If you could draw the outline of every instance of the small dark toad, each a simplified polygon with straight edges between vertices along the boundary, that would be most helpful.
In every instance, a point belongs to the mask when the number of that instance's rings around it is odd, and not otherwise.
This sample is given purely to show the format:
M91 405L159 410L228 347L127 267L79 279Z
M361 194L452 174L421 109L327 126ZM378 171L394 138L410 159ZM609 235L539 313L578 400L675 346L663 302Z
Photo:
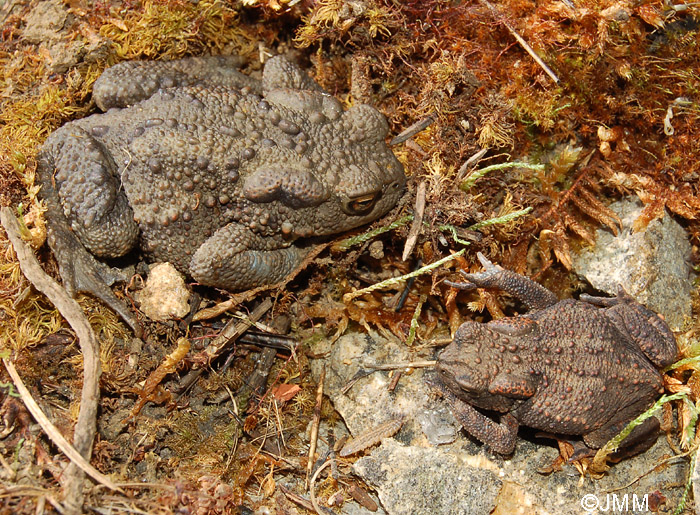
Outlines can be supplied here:
M212 57L163 62L126 62L107 69L94 85L93 98L104 112L66 124L49 137L40 153L39 168L43 196L48 202L49 240L68 291L92 291L132 323L131 316L106 286L115 280L114 271L93 257L116 258L138 246L155 261L167 261L202 284L230 290L242 290L279 281L300 264L307 251L294 243L296 239L336 234L378 219L395 205L405 189L405 178L402 166L384 142L389 127L383 115L369 105L357 105L348 110L293 64L280 56L270 59L265 65L261 82L239 72L237 57Z
M437 387L452 405L455 415L466 431L500 454L510 454L514 450L518 426L522 425L561 435L582 435L584 443L591 449L600 448L653 403L663 391L663 381L658 369L672 363L677 356L677 347L673 334L663 319L637 302L621 289L616 298L581 296L582 300L558 300L552 292L527 278L493 264L479 253L484 272L464 275L469 283L458 283L463 289L496 288L506 291L524 303L530 311L523 315L495 320L484 324L469 321L460 326L451 344L438 354ZM647 447L655 441L659 423L655 417L651 417L633 431L623 442L623 446L646 439ZM475 408L501 413L500 422L495 421Z

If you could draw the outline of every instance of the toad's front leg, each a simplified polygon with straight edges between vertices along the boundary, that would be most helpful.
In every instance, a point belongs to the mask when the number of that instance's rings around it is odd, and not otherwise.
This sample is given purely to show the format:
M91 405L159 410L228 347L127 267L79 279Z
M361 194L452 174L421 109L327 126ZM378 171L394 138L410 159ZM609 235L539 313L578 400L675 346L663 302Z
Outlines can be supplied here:
M66 289L72 297L77 292L88 292L100 299L123 318L137 335L141 333L141 329L134 315L114 294L108 286L123 279L123 274L96 260L92 254L107 257L118 257L129 251L137 242L139 230L133 219L133 214L115 176L115 165L100 143L85 130L75 125L67 125L51 136L39 156L38 174L42 185L40 195L47 203L48 241L59 266L59 271Z
M500 423L493 420L485 415L469 404L461 400L440 381L429 381L429 385L448 402L454 416L468 433L486 445L496 453L503 455L509 455L513 453L516 443L519 424L516 418L508 413L501 416Z
M511 455L515 448L517 433L519 424L515 418L509 414L501 415L501 421L498 423L481 413L472 406L459 399L453 394L448 394L447 399L451 406L454 415L467 432L488 446L496 453L503 455Z
M472 273L460 272L468 282L460 283L445 281L450 285L465 290L472 290L476 288L495 288L503 290L509 293L525 304L529 310L540 310L556 304L558 300L554 293L537 283L524 276L503 268L490 262L480 251L477 256L484 268L484 272Z
M284 241L278 238L262 236L237 224L230 224L218 230L197 249L190 264L190 271L193 278L202 284L234 291L244 290L281 281L301 263L307 252L294 245L286 246Z
M240 89L247 87L260 95L260 82L238 71L244 60L237 56L209 56L207 57L193 57L169 61L124 61L105 70L95 83L93 89L93 98L100 109L104 111L114 107L127 107L149 98L159 90L198 85L221 86Z

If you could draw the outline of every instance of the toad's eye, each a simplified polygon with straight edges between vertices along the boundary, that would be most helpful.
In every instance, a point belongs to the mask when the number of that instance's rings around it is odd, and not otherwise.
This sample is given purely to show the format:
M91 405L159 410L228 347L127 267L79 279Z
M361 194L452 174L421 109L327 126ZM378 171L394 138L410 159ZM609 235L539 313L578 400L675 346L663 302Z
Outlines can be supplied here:
M362 215L368 213L373 208L380 196L379 192L352 198L345 198L342 202L342 208L345 213L352 215Z

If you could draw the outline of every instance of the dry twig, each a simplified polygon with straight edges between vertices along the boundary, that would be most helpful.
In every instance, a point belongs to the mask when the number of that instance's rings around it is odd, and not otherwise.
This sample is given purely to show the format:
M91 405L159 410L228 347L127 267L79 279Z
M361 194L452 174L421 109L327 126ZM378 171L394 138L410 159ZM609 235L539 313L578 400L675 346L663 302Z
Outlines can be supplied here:
M402 256L402 260L405 262L412 252L417 242L418 237L422 228L426 201L426 182L422 181L417 188L415 205L414 206L414 219L406 240Z
M535 61L557 85L561 81L558 77L536 53L532 48L511 26L505 19L499 19L518 42ZM497 19L502 18L494 6L487 0L481 0L481 3L487 7Z
M236 341L239 337L265 314L272 306L272 301L268 298L255 308L248 318L244 320L230 319L224 328L217 337L213 339L209 345L199 354L207 359L197 361L188 374L183 377L176 389L181 394L187 390L197 379L202 374L204 365L210 363L218 357L232 342Z
M413 368L419 368L432 367L437 364L437 360L425 360L421 361L405 362L383 364L368 364L364 367L374 370L395 370L399 369L406 370ZM453 340L447 340L451 342Z
M34 399L19 375L14 365L10 360L3 358L3 363L13 381L18 392L29 411L55 445L79 468L101 484L113 490L121 491L119 487L110 480L109 478L98 471L69 443L56 427L43 412Z
M324 367L319 380L317 391L316 404L313 415L313 421L311 429L309 455L307 465L306 486L307 490L309 486L309 478L311 474L315 460L314 456L317 448L318 433L320 424L323 393L326 371Z
M311 479L310 484L309 490L311 502L315 511L320 515L323 515L323 512L319 506L316 498L315 491L315 482L318 477L323 470L330 465L332 460L328 460L318 468Z
M112 489L119 489L108 478L97 471L89 463L96 430L96 421L99 397L99 378L101 373L99 353L99 345L93 330L78 303L68 295L64 288L44 272L30 248L22 240L18 222L10 208L4 206L0 211L0 220L16 253L22 272L29 281L52 302L76 333L83 357L83 385L79 412L74 432L73 448L63 437L43 413L35 402L31 409L27 401L33 402L27 389L23 398L27 407L35 418L43 417L44 423L42 427L57 445L71 460L71 465L66 469L64 489L67 512L81 513L82 509L84 472ZM9 360L3 360L8 371L15 368ZM12 379L17 383L22 381L18 375ZM55 430L49 434L49 426Z
M406 141L422 131L434 122L436 118L436 113L432 111L432 113L411 125L400 133L400 134L393 138L390 143L391 147Z
M316 246L310 250L301 263L281 281L277 283L269 285L263 285L241 293L236 294L232 294L229 300L219 303L212 307L203 309L198 312L192 317L192 321L199 321L214 318L234 308L242 303L255 298L262 292L275 289L282 290L288 282L292 280L329 246L329 242Z
M278 487L287 498L291 501L301 506L309 511L314 511L314 507L310 502L301 496L293 492L287 488L282 484L278 484Z

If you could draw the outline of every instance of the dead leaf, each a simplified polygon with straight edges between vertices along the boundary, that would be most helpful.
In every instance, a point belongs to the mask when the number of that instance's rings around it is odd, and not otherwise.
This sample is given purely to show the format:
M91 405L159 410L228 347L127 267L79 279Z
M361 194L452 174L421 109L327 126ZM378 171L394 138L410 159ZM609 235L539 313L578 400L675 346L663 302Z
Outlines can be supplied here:
M285 402L291 400L301 389L298 385L284 384L280 384L271 391L273 398L281 402Z

